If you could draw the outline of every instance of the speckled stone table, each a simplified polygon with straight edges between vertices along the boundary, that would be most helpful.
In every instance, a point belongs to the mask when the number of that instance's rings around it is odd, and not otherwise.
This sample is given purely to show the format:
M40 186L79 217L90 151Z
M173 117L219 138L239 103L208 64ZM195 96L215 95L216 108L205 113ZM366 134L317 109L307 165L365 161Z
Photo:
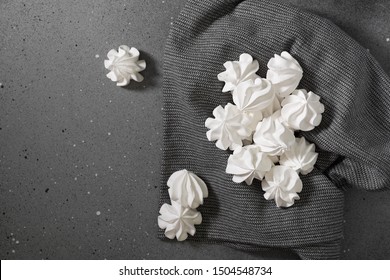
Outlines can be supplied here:
M0 4L0 217L0 259L221 259L293 259L297 256L281 251L270 251L254 254L212 244L165 242L157 239L157 225L162 124L162 76L163 50L168 30L186 1L181 0L73 1L42 1L2 0ZM386 72L390 75L390 2L386 0L365 1L361 0L291 0L285 1L330 19L359 42L376 57ZM390 259L390 192L369 193L356 190L346 190L345 206L345 235L341 257L348 259ZM107 51L122 44L137 47L141 52L141 58L146 60L145 81L120 88L104 76L107 72L103 64Z

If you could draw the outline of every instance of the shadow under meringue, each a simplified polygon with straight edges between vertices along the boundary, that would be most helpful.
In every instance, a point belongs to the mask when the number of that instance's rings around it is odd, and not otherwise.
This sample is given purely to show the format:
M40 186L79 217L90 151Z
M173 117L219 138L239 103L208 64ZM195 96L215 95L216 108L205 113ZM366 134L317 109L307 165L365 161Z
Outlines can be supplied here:
M141 71L140 73L144 78L145 79L141 82L137 82L132 80L128 85L123 87L125 89L133 91L135 90L138 91L142 91L155 87L160 87L162 84L160 72L156 63L156 61L154 57L148 53L143 51L140 51L140 60L145 60L146 64L146 66L145 70Z

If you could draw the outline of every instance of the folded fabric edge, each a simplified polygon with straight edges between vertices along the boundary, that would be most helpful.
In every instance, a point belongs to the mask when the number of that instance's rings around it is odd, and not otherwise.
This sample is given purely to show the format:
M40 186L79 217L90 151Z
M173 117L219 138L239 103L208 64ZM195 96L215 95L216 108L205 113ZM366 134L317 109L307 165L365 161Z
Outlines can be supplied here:
M202 239L204 240L196 239L192 239L189 237L188 241L196 243L207 244L214 244L218 245L227 246L239 250L253 254L265 252L275 252L276 253L271 254L276 257L281 257L277 252L283 253L283 257L284 256L289 259L294 259L294 256L296 256L303 260L335 260L340 259L341 255L341 238L331 241L314 244L306 244L300 247L290 247L268 246L260 246L251 244L243 243L237 243L226 241L218 240ZM163 241L170 242L176 242L165 237L163 230L159 230L158 234L158 238Z

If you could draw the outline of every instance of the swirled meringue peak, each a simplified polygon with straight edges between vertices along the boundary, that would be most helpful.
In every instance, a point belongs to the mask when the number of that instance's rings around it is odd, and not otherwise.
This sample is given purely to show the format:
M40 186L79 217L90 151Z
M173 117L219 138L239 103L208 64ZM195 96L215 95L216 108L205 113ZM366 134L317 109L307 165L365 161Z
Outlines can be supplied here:
M315 151L315 145L307 142L304 137L296 138L295 143L291 146L289 150L284 153L280 158L280 165L287 166L304 175L308 174L312 171L317 160L318 155Z
M288 126L292 128L297 130L308 131L314 129L314 127L319 125L322 119L322 114L324 111L324 105L319 101L320 97L314 93L310 91L308 93L305 89L300 89L294 91L291 95L286 97L281 103L282 107L281 112L282 118L287 122Z
M208 198L208 190L206 185L202 179L192 172L182 169L184 170L177 171L172 174L168 180L167 183L169 190L168 190L171 200L180 203L183 207L196 208L201 204L203 204L203 198Z
M234 90L232 96L234 102L239 109L243 111L248 112L255 113L263 110L269 107L273 103L274 97L274 93L271 82L265 79L259 78L254 79L256 80L248 80L240 83Z
M216 146L221 149L225 151L228 147L232 150L243 146L242 140L249 138L252 132L251 128L252 120L245 114L234 105L229 102L224 108L221 106L216 107L213 111L214 118L207 118L205 122L205 126L209 129L206 134L209 141L216 141Z
M280 110L269 117L265 118L257 125L255 133L253 137L254 143L260 147L261 151L268 153L271 156L278 156L284 153L290 146L294 144L295 138L293 131L286 127L281 121L280 114Z
M283 51L280 56L276 54L269 61L267 65L269 70L268 70L266 75L267 79L271 81L275 88L275 91L279 98L283 98L287 96L293 92L297 87L303 75L303 71L297 60L295 60L287 51Z
M253 59L251 55L244 53L239 56L239 61L228 61L224 63L225 71L218 74L217 77L219 81L225 82L225 86L223 87L222 92L226 92L234 90L239 83L248 80L257 78L256 72L258 71L259 67L258 61Z
M120 45L118 51L114 49L110 50L107 55L108 59L104 61L105 68L111 71L107 75L108 78L115 82L117 82L117 86L125 86L129 84L131 80L136 80L134 81L140 82L143 80L143 76L138 73L146 68L146 62L143 60L139 60L139 52L135 47L130 48L125 45Z
M165 236L170 239L174 239L176 237L178 241L183 241L188 238L188 234L193 235L195 234L196 230L194 225L198 225L202 223L202 218L201 213L194 209L184 207L179 203L172 201L172 205L167 204L163 204L159 211L161 215L158 218L158 224L161 229L165 229Z
M260 151L260 147L253 145L249 145L235 150L233 154L229 156L228 163L226 169L226 173L233 174L233 182L240 183L245 181L247 185L251 185L254 179L262 180L266 172L270 171L271 167L274 165L270 158L264 153Z
M297 193L301 193L303 185L301 180L297 172L291 168L286 166L274 166L270 171L265 174L265 178L262 182L262 188L264 192L265 190L264 197L265 199L270 200L274 199L278 207L289 207L293 205L295 201L301 199Z

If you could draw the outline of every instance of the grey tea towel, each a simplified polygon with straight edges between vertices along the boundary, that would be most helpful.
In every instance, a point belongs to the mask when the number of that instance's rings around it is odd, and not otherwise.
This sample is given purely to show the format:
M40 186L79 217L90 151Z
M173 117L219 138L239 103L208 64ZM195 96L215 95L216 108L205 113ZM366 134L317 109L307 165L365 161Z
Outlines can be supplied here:
M209 196L198 210L202 213L203 223L197 227L196 235L188 240L222 243L246 250L258 250L266 248L285 248L295 252L303 259L331 259L339 257L343 226L343 188L352 187L374 190L384 189L390 187L390 80L372 56L355 41L328 20L286 5L266 0L214 0L210 1L190 0L173 26L167 42L165 55L163 95L164 101L163 121L164 125L161 203L170 202L166 184L168 178L173 172L185 168L194 172L205 181L209 189ZM319 156L313 173L301 177L304 186L299 199L292 208L278 209L273 201L264 200L260 182L249 186L232 182L231 175L224 173L230 152L219 150L214 143L207 140L205 122L216 106L231 102L231 94L220 92L224 84L217 80L217 74L224 71L223 62L237 59L241 53L250 53L260 64L259 74L265 78L267 61L275 54L279 54L283 51L288 51L297 59L305 72L299 87L310 90L319 95L326 108L321 125L312 131L301 133L310 143L315 143ZM160 230L160 237L164 239L164 233Z

